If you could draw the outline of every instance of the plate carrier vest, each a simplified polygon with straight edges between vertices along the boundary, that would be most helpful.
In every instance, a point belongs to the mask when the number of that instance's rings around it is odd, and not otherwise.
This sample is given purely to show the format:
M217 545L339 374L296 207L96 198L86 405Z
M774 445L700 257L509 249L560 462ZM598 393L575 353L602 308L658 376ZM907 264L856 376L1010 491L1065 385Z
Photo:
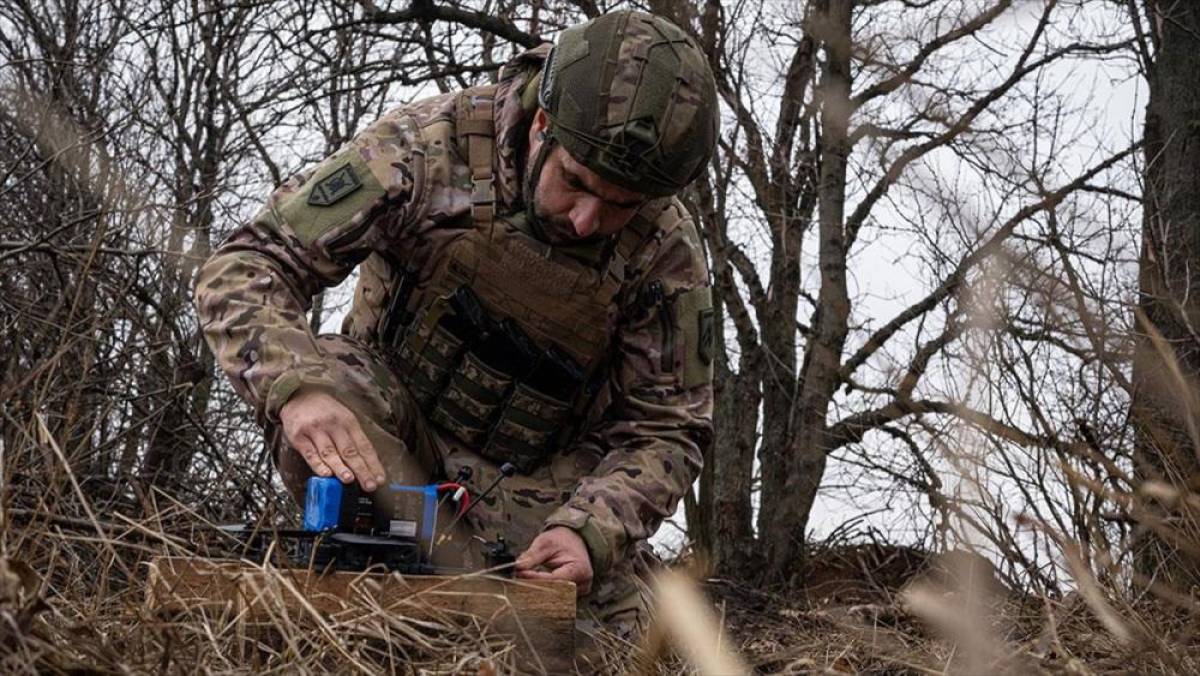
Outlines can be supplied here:
M511 219L497 218L493 163L495 155L493 109L495 84L465 90L457 99L455 136L460 153L467 158L472 183L471 228L446 246L430 278L417 285L407 273L394 285L388 311L381 315L378 334L400 377L431 421L492 461L513 463L527 474L557 449L569 443L582 427L587 410L607 374L608 358L618 317L618 295L628 281L629 259L654 229L652 221L641 213L605 245L598 266L591 266L554 250L521 228L523 213Z

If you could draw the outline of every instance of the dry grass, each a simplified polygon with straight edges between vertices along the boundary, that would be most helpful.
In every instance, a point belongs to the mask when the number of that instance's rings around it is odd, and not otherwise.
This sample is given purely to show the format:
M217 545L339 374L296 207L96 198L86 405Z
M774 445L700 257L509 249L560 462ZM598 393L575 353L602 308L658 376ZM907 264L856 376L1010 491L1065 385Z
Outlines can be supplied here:
M21 123L11 149L34 148L52 171L8 203L13 208L53 190L86 203L75 212L49 201L44 214L17 212L5 264L23 273L4 298L0 321L11 352L0 396L0 673L295 672L507 673L523 667L512 643L495 637L487 621L446 615L420 621L359 594L345 614L318 613L279 575L267 583L300 601L298 613L281 608L267 622L253 623L230 607L194 607L166 615L147 606L146 565L155 556L239 557L239 550L212 530L212 523L263 510L262 519L276 521L265 463L227 449L247 448L244 413L230 413L228 393L202 387L213 366L187 362L194 325L178 293L191 282L175 258L202 260L203 245L186 252L181 228L167 237L158 232L167 215L133 218L156 191L120 174L139 165L123 165L78 125L21 96L17 107L39 115ZM876 545L814 548L803 589L780 592L751 588L736 580L709 580L712 613L685 576L669 577L659 591L665 607L643 646L629 646L607 636L611 669L660 674L756 671L763 673L1199 673L1198 606L1191 592L1132 571L1123 541L1108 552L1109 562L1036 521L1052 542L1067 593L1028 594L1006 587L968 556L931 563L923 551ZM1073 442L1061 446L1097 468L1091 475L1064 464L1062 472L1080 494L1103 496L1104 517L1155 533L1188 557L1200 556L1200 504L1186 471L1145 482L1096 448ZM1179 365L1170 343L1143 320L1140 326L1163 367L1156 386L1183 411L1180 425L1192 447L1200 447L1200 396L1189 370ZM972 330L994 334L1006 318L994 312L1020 253L996 252L1008 262L987 271L961 303L987 309L970 318ZM1096 319L1071 269L1061 285L1072 289L1094 355L1109 355L1109 329ZM952 442L964 476L990 450L964 435ZM194 442L183 468L137 461L154 451L177 451L184 436ZM164 492L132 478L159 471L194 482ZM1111 362L1112 379L1125 385L1126 363ZM204 221L193 235L206 246L212 224ZM139 262L164 246L168 253L144 268ZM987 495L980 486L968 486L966 502ZM40 217L42 229L31 236L21 228ZM1060 297L1058 282L1040 291L1048 298ZM113 148L132 148L142 137L132 135ZM95 91L110 90L96 70ZM32 165L13 175L38 176ZM1029 279L1041 279L1048 271L1030 270ZM151 302L123 305L131 295ZM1072 336L1073 319L1058 329ZM1025 444L1042 440L1010 435Z
M329 617L301 604L302 612L289 612L280 605L266 622L238 615L233 608L208 605L158 613L147 602L147 563L159 555L237 558L237 546L215 531L203 516L155 490L148 495L149 512L135 518L129 506L98 508L69 480L57 494L9 490L0 519L2 526L0 575L0 673L269 672L273 671L444 673L509 673L519 665L511 642L497 638L484 620L450 616L415 619L379 606L367 592L353 598L346 612ZM288 593L289 579L267 569L267 583ZM290 595L303 599L293 587Z
M710 580L711 616L681 574L660 586L668 610L650 636L663 639L648 651L661 659L651 666L644 655L624 655L622 669L638 664L643 673L734 673L746 668L761 673L1195 673L1200 667L1194 608L1170 608L1152 597L1138 597L1082 577L1078 591L1056 599L1017 594L976 570L965 570L969 557L932 564L914 550L874 545L825 551L806 577L823 582L789 594L775 594L723 580ZM0 563L0 670L6 673L127 672L295 672L508 673L532 667L519 661L510 642L490 637L486 623L455 617L416 620L377 606L366 593L353 601L354 612L330 617L314 612L278 613L267 624L249 624L230 609L194 608L169 616L153 612L146 604L145 565L155 555L234 555L235 551L207 527L201 515L155 493L157 512L139 518L95 509L95 519L66 515L85 511L68 482L61 495L43 496L40 507L7 505L3 513L4 555ZM668 657L672 645L689 659Z
M772 594L724 580L711 581L709 587L731 635L728 640L759 673L918 673L922 674L1195 673L1200 667L1200 643L1195 638L1195 614L1171 611L1155 600L1097 586L1093 591L1119 610L1120 621L1131 630L1129 637L1112 631L1098 616L1088 593L1072 592L1058 599L1015 593L996 584L994 579L978 578L967 584L945 573L945 568L934 561L909 578L887 578L884 571L871 571L871 559L887 558L895 548L879 548L885 556L867 557L862 549L845 552L858 569L877 574L872 582L864 582L864 577L846 575L843 591L823 596ZM813 564L814 571L830 577L822 564ZM848 574L844 561L835 561L832 566Z

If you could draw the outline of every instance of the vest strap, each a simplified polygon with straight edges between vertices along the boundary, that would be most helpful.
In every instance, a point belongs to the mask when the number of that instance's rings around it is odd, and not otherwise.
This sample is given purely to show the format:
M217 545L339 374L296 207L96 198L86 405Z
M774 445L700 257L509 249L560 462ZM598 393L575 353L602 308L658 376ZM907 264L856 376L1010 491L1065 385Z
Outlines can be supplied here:
M471 203L472 220L477 224L492 227L496 212L496 192L493 165L495 153L494 98L497 88L495 84L464 90L459 96L456 108L456 134L460 152L465 153L472 180Z

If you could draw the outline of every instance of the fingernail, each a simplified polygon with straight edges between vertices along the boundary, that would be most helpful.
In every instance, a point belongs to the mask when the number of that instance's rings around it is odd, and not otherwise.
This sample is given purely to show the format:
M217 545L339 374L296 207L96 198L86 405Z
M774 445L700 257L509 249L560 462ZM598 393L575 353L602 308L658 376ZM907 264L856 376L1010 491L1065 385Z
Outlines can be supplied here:
M364 488L369 492L375 491L376 486L376 482L372 480L365 481Z
M376 483L382 485L385 481L385 477L382 475L378 475L375 479Z
M341 477L343 481L348 482L353 481L353 474L348 471L342 473Z

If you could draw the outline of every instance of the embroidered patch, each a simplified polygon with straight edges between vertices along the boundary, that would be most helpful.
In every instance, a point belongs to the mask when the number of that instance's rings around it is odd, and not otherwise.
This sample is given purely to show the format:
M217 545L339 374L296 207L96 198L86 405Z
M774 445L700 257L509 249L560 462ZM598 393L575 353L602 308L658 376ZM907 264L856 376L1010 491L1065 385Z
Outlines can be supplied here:
M715 353L715 342L714 311L711 309L705 309L698 312L698 333L697 348L699 356L702 361L706 366L712 364Z
M356 147L351 146L324 161L312 171L301 191L283 196L277 204L277 228L286 225L304 246L308 246L327 234L336 230L333 239L339 246L362 235L370 225L366 218L371 210L386 197L386 191L364 160Z
M362 183L350 163L342 166L313 186L306 203L315 206L331 206L362 187Z
M683 341L683 361L682 384L685 389L711 383L713 370L713 363L717 348L715 332L715 319L711 296L711 289L705 285L679 292L674 301L674 325L681 330Z

